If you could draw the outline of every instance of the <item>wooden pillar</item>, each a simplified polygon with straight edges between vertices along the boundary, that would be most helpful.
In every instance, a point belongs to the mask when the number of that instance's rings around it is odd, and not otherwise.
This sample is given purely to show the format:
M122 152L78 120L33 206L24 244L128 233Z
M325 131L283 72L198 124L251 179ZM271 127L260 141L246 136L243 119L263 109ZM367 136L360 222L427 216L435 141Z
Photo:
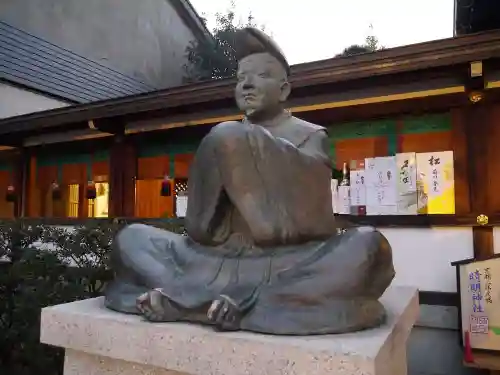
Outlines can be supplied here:
M467 145L469 188L470 204L471 212L475 215L488 214L489 210L489 194L488 194L490 182L490 152L491 147L500 147L494 144L492 137L492 130L493 124L491 116L491 107L483 103L478 103L469 105L463 109ZM493 228L490 226L480 226L478 225L473 227L473 235L474 257L479 260L489 258L494 254L493 245Z
M29 158L27 171L26 172L27 177L25 180L25 197L26 197L24 213L26 217L41 217L41 196L37 179L38 175L37 168L37 158L30 153Z
M137 158L135 146L122 135L115 136L110 155L110 192L109 217L130 217L134 216L135 198L135 179L137 171Z
M460 215L466 215L471 212L469 178L469 170L468 147L466 129L466 121L463 110L459 108L451 110L452 124L452 131L451 129L454 160L455 195L455 214Z
M12 172L13 176L13 184L17 193L17 199L14 205L14 218L24 217L26 210L26 205L29 195L29 187L30 155L26 149L20 149L15 152L13 160L13 168Z
M135 146L130 143L126 143L124 151L124 163L123 178L122 182L123 184L123 188L122 192L124 200L123 201L122 212L124 217L134 217L135 211L135 187L137 172L137 150Z
M88 207L89 204L86 193L87 187L87 182L83 183L79 183L79 197L78 202L79 200L78 213L78 218L86 218L89 216Z

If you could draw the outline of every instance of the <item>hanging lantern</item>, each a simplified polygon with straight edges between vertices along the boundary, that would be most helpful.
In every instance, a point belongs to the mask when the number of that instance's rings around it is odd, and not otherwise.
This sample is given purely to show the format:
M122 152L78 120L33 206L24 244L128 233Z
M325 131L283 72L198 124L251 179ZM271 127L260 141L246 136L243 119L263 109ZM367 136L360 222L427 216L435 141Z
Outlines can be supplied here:
M171 180L169 176L165 176L165 177L162 182L161 187L161 196L167 197L171 196L172 193L171 188Z
M11 203L16 201L17 196L16 195L15 187L13 185L9 185L7 188L6 195L6 201Z
M60 187L58 183L57 182L53 182L51 186L52 192L52 199L55 200L60 200L62 197L62 195Z
M90 200L96 199L97 193L95 184L93 181L89 181L87 185L86 194L87 199Z

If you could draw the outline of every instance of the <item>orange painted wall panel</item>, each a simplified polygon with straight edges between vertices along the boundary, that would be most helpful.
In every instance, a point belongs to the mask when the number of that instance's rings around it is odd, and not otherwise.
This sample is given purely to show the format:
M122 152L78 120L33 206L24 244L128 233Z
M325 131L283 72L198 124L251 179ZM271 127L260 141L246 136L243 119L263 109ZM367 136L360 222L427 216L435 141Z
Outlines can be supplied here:
M137 176L139 180L154 179L162 179L166 175L170 174L169 167L169 155L159 155L161 156L147 157L140 157L138 160L138 167Z
M337 169L342 169L343 163L353 160L361 160L365 158L387 156L388 152L388 143L386 137L373 137L369 138L358 138L335 141L334 145L335 149L335 160Z

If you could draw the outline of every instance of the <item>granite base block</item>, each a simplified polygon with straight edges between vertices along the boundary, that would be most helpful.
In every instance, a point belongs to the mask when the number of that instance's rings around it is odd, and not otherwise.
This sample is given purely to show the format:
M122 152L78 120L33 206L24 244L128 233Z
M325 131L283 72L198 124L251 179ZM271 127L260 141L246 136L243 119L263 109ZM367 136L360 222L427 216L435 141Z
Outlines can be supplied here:
M207 327L183 323L149 323L137 316L121 314L105 309L102 298L92 299L45 308L42 312L41 323L41 342L66 349L64 375L95 375L128 374L169 375L181 374L200 375L256 375L269 374L318 375L322 374L349 375L407 375L406 344L410 332L418 317L419 307L417 289L405 287L390 287L381 299L388 312L387 322L381 327L356 333L335 335L292 337L263 335L244 332L218 333Z

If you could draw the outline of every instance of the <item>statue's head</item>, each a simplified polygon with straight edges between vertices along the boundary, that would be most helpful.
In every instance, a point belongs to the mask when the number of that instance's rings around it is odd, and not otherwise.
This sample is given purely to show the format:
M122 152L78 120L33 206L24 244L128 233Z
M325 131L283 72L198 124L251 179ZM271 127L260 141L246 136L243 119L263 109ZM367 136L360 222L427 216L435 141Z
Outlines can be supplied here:
M237 54L238 58L237 85L235 91L235 95L238 106L249 117L260 117L265 118L274 115L283 109L283 105L290 93L291 88L288 80L289 66L280 49L268 36L261 31L253 28L246 28L238 32L237 41Z

